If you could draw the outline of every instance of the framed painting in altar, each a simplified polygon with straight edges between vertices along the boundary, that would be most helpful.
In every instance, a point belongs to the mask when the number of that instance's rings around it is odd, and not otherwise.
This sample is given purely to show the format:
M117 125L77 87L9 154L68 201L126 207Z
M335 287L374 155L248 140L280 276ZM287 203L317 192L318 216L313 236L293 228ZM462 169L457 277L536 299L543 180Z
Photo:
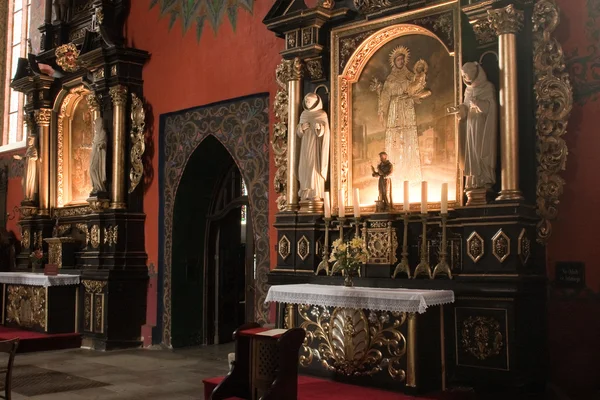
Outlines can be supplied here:
M450 208L462 203L462 174L459 167L459 129L455 115L449 111L461 101L459 11L455 2L370 22L362 22L332 31L332 97L331 108L333 133L331 187L333 194L343 189L346 194L346 207L353 203L347 196L357 187L360 191L360 204L363 212L373 212L378 195L378 179L372 175L372 167L377 167L382 151L393 164L392 181L392 200L395 210L403 210L404 181L408 181L411 209L418 209L421 199L421 181L428 181L428 208L434 210L440 207L442 183L449 183L448 198ZM334 208L338 206L338 196L332 196Z

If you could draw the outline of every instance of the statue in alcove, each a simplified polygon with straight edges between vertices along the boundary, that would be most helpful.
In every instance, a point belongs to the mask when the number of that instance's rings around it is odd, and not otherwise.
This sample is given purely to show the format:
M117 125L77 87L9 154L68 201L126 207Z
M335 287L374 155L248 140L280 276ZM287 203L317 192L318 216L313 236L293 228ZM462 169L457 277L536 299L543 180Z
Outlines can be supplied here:
M310 93L305 96L303 103L304 110L300 116L297 134L301 142L298 168L299 190L300 199L304 201L317 201L323 198L325 182L327 176L329 161L329 154L330 132L328 116L323 109L323 104L319 95L315 93Z
M24 156L18 155L14 155L13 157L18 160L25 159L25 171L22 183L23 187L24 201L29 202L34 201L37 190L37 171L39 156L37 146L36 136L30 135L27 140L27 148Z
M55 19L61 22L66 22L69 5L69 0L54 0Z
M378 185L379 197L376 203L376 212L384 212L389 211L393 208L392 201L392 183L390 177L393 171L393 164L388 159L388 154L384 152L379 153L380 158L380 162L376 168L371 166L373 177L378 177Z
M89 172L92 185L92 195L106 192L106 151L107 143L106 132L103 126L103 121L101 117L97 117L94 122L94 134L92 144L92 152Z
M466 87L464 95L464 102L458 106L458 118L466 121L465 165L464 170L465 180L465 189L468 195L474 191L481 191L480 200L485 202L485 193L491 190L496 181L497 127L497 99L495 87L487 78L486 74L481 65L475 62L467 62L462 68L462 77ZM469 196L470 201L473 196Z

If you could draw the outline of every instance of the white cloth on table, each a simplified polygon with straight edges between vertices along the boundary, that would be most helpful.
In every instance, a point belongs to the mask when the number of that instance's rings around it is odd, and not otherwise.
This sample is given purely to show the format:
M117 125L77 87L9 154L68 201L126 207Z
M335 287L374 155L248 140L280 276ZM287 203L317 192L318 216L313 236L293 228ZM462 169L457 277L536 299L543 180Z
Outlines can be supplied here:
M331 307L338 307L379 311L402 312L413 312L424 313L428 307L436 306L454 302L454 292L450 290L429 290L393 288L350 287L327 285L303 284L296 284L292 285L277 285L270 288L264 303L273 302Z
M0 272L0 283L8 284L23 285L40 286L47 287L56 286L77 285L80 281L80 275L75 275L61 274L52 276L48 276L41 273L13 272Z

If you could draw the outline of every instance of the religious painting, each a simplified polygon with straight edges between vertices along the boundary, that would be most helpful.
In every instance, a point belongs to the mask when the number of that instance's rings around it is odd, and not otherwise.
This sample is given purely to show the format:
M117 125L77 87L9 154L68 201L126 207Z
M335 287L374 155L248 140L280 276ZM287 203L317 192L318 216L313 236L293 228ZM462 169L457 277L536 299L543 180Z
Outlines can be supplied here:
M360 194L360 204L364 211L372 211L379 196L378 180L374 171L380 161L380 154L385 153L392 165L391 182L391 201L396 210L402 209L404 194L404 182L408 180L411 208L416 208L421 200L421 181L428 182L428 201L431 209L439 208L442 183L448 183L448 200L454 206L462 200L458 164L458 125L455 116L448 111L460 101L459 65L454 48L450 48L433 32L424 27L411 23L393 23L376 29L364 23L363 30L371 29L344 64L338 63L334 66L332 110L334 122L332 190L345 190L347 206L353 203L346 195L358 187ZM344 52L344 32L339 32L334 38L334 51ZM355 37L360 28L347 32Z

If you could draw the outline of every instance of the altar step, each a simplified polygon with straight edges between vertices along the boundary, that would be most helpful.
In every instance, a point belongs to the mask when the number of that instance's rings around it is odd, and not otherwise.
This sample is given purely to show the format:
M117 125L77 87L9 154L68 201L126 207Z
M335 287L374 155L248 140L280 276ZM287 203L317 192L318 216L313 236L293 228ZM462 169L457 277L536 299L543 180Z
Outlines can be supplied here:
M422 396L423 397L415 397L383 390L336 382L308 376L300 375L298 378L298 400L330 400L334 399L347 400L362 400L366 399L371 400L476 400L477 398L473 393L457 392L448 392ZM214 389L225 377L216 377L203 380L204 386L204 399L209 400L211 394ZM244 399L232 398L229 400L242 400Z
M77 333L55 334L48 334L0 326L0 340L8 340L16 338L20 339L19 347L17 352L22 353L44 351L69 349L81 347L81 334Z

